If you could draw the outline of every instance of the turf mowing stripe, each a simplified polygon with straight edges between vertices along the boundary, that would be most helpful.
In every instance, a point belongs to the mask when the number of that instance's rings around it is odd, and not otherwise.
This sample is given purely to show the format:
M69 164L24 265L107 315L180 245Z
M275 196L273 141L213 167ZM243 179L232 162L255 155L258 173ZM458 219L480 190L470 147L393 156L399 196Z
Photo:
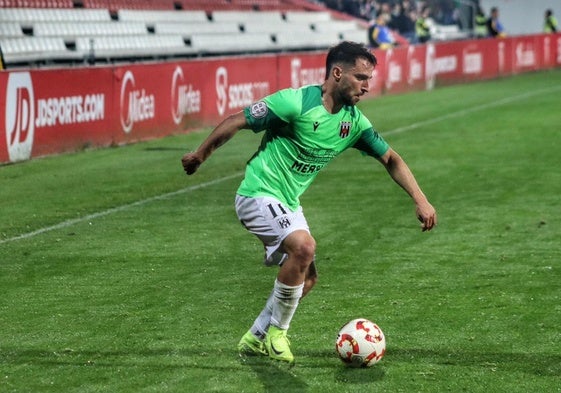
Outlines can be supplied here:
M244 172L239 172L234 174L207 182L168 193L141 200L78 218L64 221L58 224L46 227L30 232L13 237L0 240L0 244L26 239L54 230L66 228L75 224L101 217L114 213L120 212L129 208L141 206L154 201L163 199L186 193L210 186L241 176ZM549 93L561 90L561 86L556 86L548 88L541 89L506 98L454 112L448 114L394 129L386 132L381 133L383 136L394 135L415 129L423 126L433 124L445 120L465 115L471 113L507 104L519 100L546 93Z
M244 172L238 172L231 175L216 179L211 181L188 187L182 189L141 200L102 211L78 218L64 221L58 224L46 227L10 238L0 240L0 244L30 238L53 230L65 228L81 222L90 220L108 215L114 213L120 212L129 208L141 206L154 201L164 199L210 186L241 176Z
M386 136L398 134L404 132L427 125L433 124L445 120L461 116L479 111L488 109L510 103L519 100L543 94L550 93L561 90L561 86L555 86L553 87L546 88L524 93L519 95L508 97L489 103L479 105L469 108L447 114L427 120L411 124L407 126L399 127L390 131L381 133L381 135Z

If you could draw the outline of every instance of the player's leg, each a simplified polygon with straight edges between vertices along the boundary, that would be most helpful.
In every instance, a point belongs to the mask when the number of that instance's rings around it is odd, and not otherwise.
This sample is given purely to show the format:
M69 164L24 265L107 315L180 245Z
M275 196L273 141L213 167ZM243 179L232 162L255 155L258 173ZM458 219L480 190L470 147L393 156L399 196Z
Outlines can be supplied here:
M309 266L307 271L305 280L304 285L302 297L306 296L311 290L315 285L317 282L318 276L317 269L315 261L315 256L314 259L310 265Z
M303 295L305 281L314 258L316 244L314 239L307 230L297 230L286 237L282 243L282 249L288 256L280 268L274 287L273 294L271 322L265 342L265 346L271 358L292 363L294 359L287 336L287 332L294 314Z
M302 285L304 281L308 282L308 291L314 281L313 275L309 275L307 266L309 259L313 260L313 253L315 249L315 242L309 233L309 229L301 208L294 212L273 198L250 198L238 196L236 200L236 210L243 225L251 232L260 238L266 248L265 262L267 266L283 265L292 257L287 266L291 269L280 267L286 270L288 276L294 275L293 271L298 271L297 275L298 285L288 285L277 279L273 290L268 299L264 308L254 322L250 330L243 336L238 345L241 354L260 354L267 353L259 345L262 339L267 335L273 313L274 304L281 300L281 305L276 307L278 316L277 325L283 325L288 318L288 324L300 299L304 290ZM305 262L298 262L306 252ZM301 270L304 270L304 278L302 278ZM312 251L306 251L311 245Z

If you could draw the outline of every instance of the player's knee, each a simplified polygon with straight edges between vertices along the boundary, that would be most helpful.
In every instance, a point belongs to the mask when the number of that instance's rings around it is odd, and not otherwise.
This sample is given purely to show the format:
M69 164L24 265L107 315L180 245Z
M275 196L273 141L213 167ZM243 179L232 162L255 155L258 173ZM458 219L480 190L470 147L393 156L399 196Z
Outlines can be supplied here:
M293 250L293 254L297 259L301 265L307 267L313 262L315 254L316 246L315 240L310 236L302 241L298 243L298 244Z

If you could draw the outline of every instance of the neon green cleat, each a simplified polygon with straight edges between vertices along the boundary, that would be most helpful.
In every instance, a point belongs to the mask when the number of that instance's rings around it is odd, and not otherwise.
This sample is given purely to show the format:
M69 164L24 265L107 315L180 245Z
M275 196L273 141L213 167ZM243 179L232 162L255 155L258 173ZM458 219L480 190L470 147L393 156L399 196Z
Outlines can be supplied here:
M287 336L287 331L274 326L270 326L267 335L265 339L265 347L268 353L268 356L272 359L287 362L293 365L294 361L294 357L290 349L290 342Z
M240 356L267 356L268 354L264 342L253 335L251 331L247 331L241 339L238 344L238 349Z

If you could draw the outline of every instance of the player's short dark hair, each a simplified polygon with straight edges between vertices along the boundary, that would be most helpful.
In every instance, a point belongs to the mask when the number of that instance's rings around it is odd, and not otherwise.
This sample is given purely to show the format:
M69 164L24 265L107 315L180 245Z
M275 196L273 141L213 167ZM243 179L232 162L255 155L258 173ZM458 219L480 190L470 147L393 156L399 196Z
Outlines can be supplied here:
M373 66L377 66L377 60L373 53L364 45L362 44L350 41L343 41L329 49L326 60L326 74L325 78L327 79L333 67L338 64L342 64L352 66L356 65L356 59L363 58L370 62Z

